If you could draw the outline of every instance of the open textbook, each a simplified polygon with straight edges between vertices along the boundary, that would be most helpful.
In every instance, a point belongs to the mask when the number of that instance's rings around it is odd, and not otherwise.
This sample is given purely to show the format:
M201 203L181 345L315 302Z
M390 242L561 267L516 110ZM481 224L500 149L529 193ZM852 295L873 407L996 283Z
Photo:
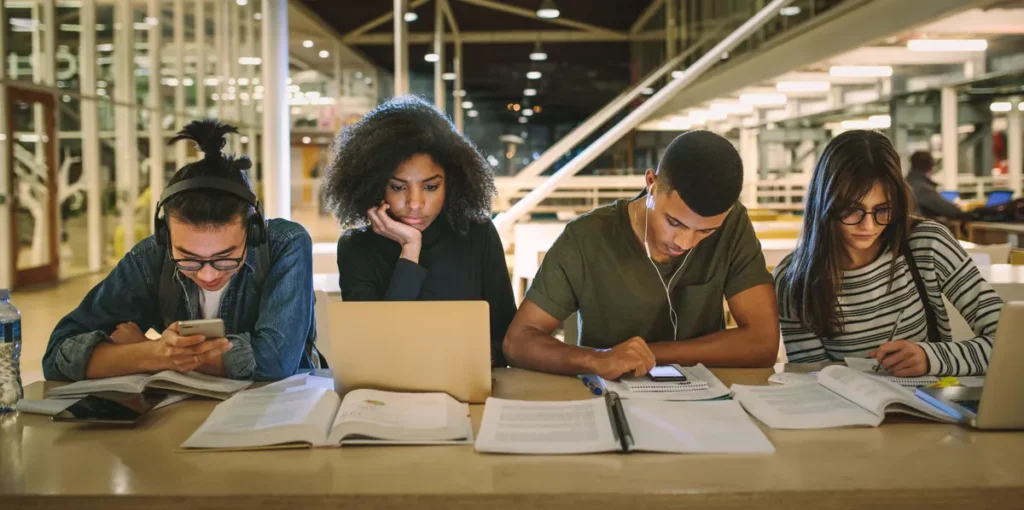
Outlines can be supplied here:
M625 376L617 380L602 380L602 384L606 387L608 391L615 392L622 399L633 400L693 401L721 399L730 395L729 389L709 370L701 364L690 367L673 365L686 377L686 381L653 381L645 376L639 377Z
M856 426L879 426L889 412L904 413L937 421L954 423L955 419L916 397L913 392L892 381L868 375L848 367L836 365L824 368L817 376L818 384L802 384L779 386L755 386L733 385L734 398L751 414L770 427L784 429L811 429Z
M247 449L275 446L313 447L336 446L344 444L435 444L472 443L472 433L468 406L443 393L399 393L366 389L350 391L343 400L333 389L314 384L284 385L271 390L264 388L242 392L219 404L203 424L181 446L185 448L229 449Z
M644 400L622 400L613 391L603 397L579 401L553 402L521 401L487 398L483 420L475 446L479 452L523 454L570 454L642 451L672 453L773 453L775 448L758 427L735 401L679 402Z
M253 381L240 381L193 372L181 373L168 370L153 374L140 374L79 381L52 389L47 392L47 397L66 397L81 396L104 391L115 391L127 393L141 393L147 388L168 390L224 400L251 385Z

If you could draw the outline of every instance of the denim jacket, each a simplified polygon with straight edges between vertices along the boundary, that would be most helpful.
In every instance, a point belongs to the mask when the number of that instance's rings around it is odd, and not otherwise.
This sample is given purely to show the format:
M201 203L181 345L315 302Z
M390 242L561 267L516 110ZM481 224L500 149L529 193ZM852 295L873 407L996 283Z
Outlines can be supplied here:
M253 274L257 248L249 248L242 268L232 277L222 299L218 316L224 320L227 337L233 345L222 357L226 376L235 379L274 380L293 375L301 368L310 368L314 365L307 344L316 342L312 274L312 239L300 224L275 218L267 223L271 263L261 290L256 288ZM144 332L151 328L161 332L169 324L163 324L158 301L158 287L162 268L168 252L151 236L138 243L117 265L106 278L89 292L79 306L59 322L51 336L42 362L44 377L49 380L83 380L94 347L100 342L109 340L109 334L121 323L132 321ZM200 319L199 286L175 270L175 282L183 286L185 299L178 308L176 320Z

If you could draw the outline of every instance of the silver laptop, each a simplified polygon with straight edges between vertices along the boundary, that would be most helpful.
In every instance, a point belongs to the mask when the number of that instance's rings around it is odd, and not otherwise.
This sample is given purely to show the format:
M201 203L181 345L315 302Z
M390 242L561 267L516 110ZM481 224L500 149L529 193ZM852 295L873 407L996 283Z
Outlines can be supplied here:
M491 394L491 377L489 307L487 301L416 301L378 302L329 302L330 348L328 359L340 392L363 388L405 392L444 392L463 402L482 404Z
M918 388L917 395L923 400L959 419L961 423L980 429L1024 429L1024 379L1019 378L1024 372L1024 315L1024 302L1008 302L1002 309L987 374L983 388L952 387L942 388Z

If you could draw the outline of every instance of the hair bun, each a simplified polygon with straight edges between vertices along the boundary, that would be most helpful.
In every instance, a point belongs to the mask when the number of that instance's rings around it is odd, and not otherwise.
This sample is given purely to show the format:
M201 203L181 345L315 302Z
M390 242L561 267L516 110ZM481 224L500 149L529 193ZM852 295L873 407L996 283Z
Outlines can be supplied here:
M218 159L223 157L221 151L227 142L226 135L230 133L238 133L238 129L234 126L222 123L214 119L206 118L188 123L167 143L169 145L181 140L192 140L204 154L204 159Z
M253 166L250 158L243 156L232 161L232 166L238 170L241 171L249 170Z

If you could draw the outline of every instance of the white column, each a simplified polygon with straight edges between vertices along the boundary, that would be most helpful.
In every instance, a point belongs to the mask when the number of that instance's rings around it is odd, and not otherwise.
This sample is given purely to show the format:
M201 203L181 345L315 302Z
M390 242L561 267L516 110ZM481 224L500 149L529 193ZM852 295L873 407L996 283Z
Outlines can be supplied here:
M245 73L248 80L249 105L245 107L243 119L247 127L241 131L247 134L249 141L242 151L251 158L253 162L252 175L256 175L256 142L258 134L256 127L257 123L256 106L258 102L255 98L256 83L256 66L247 64ZM255 8L254 2L249 2L243 14L245 21L246 34L245 57L253 57L257 55L255 22L254 18Z
M759 130L756 128L746 128L740 130L739 149L743 164L744 174L741 201L747 208L755 208L757 205L757 189L759 174L759 158L758 135Z
M165 179L164 131L162 125L163 112L162 89L160 81L160 74L162 54L162 25L158 22L161 18L161 0L147 0L148 17L157 20L156 25L150 25L148 32L148 47L150 71L148 104L149 112L149 130L150 172L149 186L150 190L150 218L156 213L156 206L164 189ZM185 89L184 85L179 83L178 89ZM154 226L150 225L151 231Z
M454 48L455 57L453 61L454 70L456 77L453 93L454 122L456 128L460 133L464 132L464 114L462 104L463 86L464 88L462 43L461 40L457 39Z
M1024 138L1022 131L1022 118L1024 114L1020 109L1020 105L1024 104L1021 97L1014 97L1011 101L1011 111L1007 113L1008 121L1006 133L1008 162L1008 173L1011 187L1015 197L1021 197L1023 185L1022 181L1022 172L1024 172Z
M174 74L177 84L174 88L174 125L179 129L183 128L188 120L185 115L186 91L183 83L184 79L184 56L185 52L184 35L184 0L173 0L173 36L174 58ZM188 143L176 143L174 147L175 155L175 166L176 170L181 168L187 164L187 157Z
M230 75L236 81L232 104L233 108L231 119L232 123L237 126L242 125L242 115L241 92L246 89L238 82L238 78L242 77L242 71L238 59L242 47L242 43L239 17L242 11L236 2L225 2L228 16L231 41L227 52ZM242 149L240 140L240 136L233 136L229 138L230 142L231 152L235 154L240 154Z
M446 88L443 78L445 66L444 53L445 46L444 41L444 6L442 0L435 0L434 32L433 51L439 58L434 64L434 94L436 107L443 113L446 108L445 100Z
M7 167L9 146L8 139L8 124L6 114L7 103L6 88L3 81L6 77L6 44L4 35L0 32L0 110L3 114L0 118L0 163L0 197L4 198L0 206L0 224L7 233L11 219L11 209L13 201L13 193L11 192L10 171ZM0 288L9 288L13 282L13 275L11 275L13 250L11 235L0 235ZM7 24L7 20L4 2L0 0L0 23Z
M393 0L394 14L394 96L408 94L410 90L409 85L408 28L404 16L408 9L408 0Z
M264 87L263 114L263 162L262 169L265 210L268 217L290 218L291 211L290 196L290 123L287 91L288 63L288 0L263 0L262 63L262 83Z
M55 0L44 0L42 3L42 22L44 26L42 53L41 58L43 84L50 86L55 86L56 46L56 42L57 28Z
M209 117L207 101L207 91L205 83L207 76L206 19L206 0L196 0L195 9L195 41L197 49L197 64L195 82L197 94L197 113L199 118L204 118Z
M227 51L227 32L225 10L227 0L219 0L213 3L214 15L214 33L216 57L217 92L218 96L216 108L216 117L222 120L228 115L227 104L225 97L228 85L228 70L226 58L223 58Z
M134 110L128 106L135 104L134 72L134 27L133 4L131 0L117 0L115 19L120 28L115 31L115 99L120 105L116 107L117 143L117 184L123 232L124 250L129 250L137 242L134 230L135 208L138 196L138 169L136 120Z
M953 191L958 189L959 138L958 131L958 109L957 92L953 87L941 88L941 127L942 149L942 185L945 190Z
M87 208L88 260L90 271L99 272L103 266L103 248L106 244L102 218L102 177L100 167L100 148L97 100L91 98L95 96L96 88L96 30L81 30L79 35L80 47L79 61L80 83L80 92L84 97L80 103L82 143L82 162L83 178L86 184ZM96 0L83 0L80 9L80 24L84 27L94 27L96 23Z

